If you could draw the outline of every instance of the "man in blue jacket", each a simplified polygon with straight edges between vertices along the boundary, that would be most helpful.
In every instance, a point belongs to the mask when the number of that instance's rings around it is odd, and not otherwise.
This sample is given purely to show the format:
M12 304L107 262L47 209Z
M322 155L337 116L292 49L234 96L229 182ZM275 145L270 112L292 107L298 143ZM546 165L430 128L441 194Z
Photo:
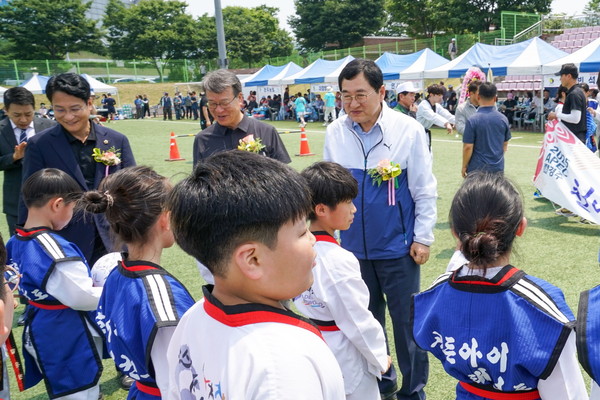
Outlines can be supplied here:
M355 59L344 68L338 79L346 114L335 121L327 128L323 159L336 162L349 169L359 183L359 195L354 201L357 211L351 228L341 233L341 244L359 259L362 275L371 293L369 308L385 329L385 315L386 301L392 321L398 366L402 374L402 385L397 391L396 372L393 366L385 374L380 384L382 399L425 399L424 387L428 377L428 363L426 353L417 347L413 340L410 325L410 313L411 295L420 290L420 266L428 261L436 217L437 182L432 173L432 158L427 146L427 138L423 127L414 119L390 109L385 102L385 89L382 72L376 64L369 60ZM402 171L392 182L386 181L377 184L377 174L370 174L375 168L390 163L400 167Z

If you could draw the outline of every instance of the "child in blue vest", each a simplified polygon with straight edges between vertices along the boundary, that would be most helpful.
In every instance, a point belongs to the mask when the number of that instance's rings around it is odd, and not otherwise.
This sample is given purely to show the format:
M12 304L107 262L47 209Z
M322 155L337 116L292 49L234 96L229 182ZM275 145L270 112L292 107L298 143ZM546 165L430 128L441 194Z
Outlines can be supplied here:
M429 289L413 297L413 332L416 343L439 359L447 373L459 381L456 390L457 399L531 399L555 400L588 399L575 354L574 318L560 289L538 278L529 275L509 264L514 237L523 235L527 223L523 213L523 204L521 196L514 185L501 174L477 172L468 175L453 199L449 215L451 229L467 262L455 271L440 276Z
M172 334L180 318L195 302L184 285L160 266L162 250L173 246L174 238L170 226L169 215L164 208L171 186L168 180L148 167L139 166L125 169L109 176L101 183L98 191L86 192L82 201L88 211L96 213L104 213L116 237L127 246L128 252L123 254L121 262L110 272L104 284L104 291L100 300L96 320L105 336L109 352L119 370L136 381L129 391L128 399L145 400L159 400L168 387L168 375L166 353Z
M325 161L314 164L302 171L302 176L306 179L312 195L312 208L309 215L311 231L316 239L315 250L317 254L316 265L313 269L314 283L309 289L294 299L298 310L313 321L320 329L326 342L334 354L342 370L347 400L380 399L378 379L389 368L391 360L387 352L386 340L382 326L368 309L369 291L361 276L360 266L356 257L350 252L342 248L334 237L334 230L347 230L353 221L356 210L352 200L358 195L358 184L350 172L339 164Z
M102 370L101 356L102 350L102 336L95 323L94 316L102 289L94 287L85 258L77 246L55 233L68 224L72 217L74 207L81 194L80 185L64 171L49 168L38 171L26 180L22 188L22 195L28 210L28 216L24 226L16 229L17 233L7 242L8 263L19 270L22 275L20 286L20 294L26 297L30 306L23 333L23 354L25 361L25 388L30 388L43 379L50 399L95 400L99 394L99 380Z

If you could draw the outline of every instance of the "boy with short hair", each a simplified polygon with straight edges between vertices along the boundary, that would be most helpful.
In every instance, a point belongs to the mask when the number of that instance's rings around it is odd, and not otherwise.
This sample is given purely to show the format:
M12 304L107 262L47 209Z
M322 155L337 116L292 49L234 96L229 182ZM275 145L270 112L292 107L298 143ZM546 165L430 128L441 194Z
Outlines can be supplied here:
M305 218L310 210L310 194L302 177L285 164L257 154L235 150L216 154L198 164L192 174L174 187L168 202L175 239L182 249L205 265L214 275L215 284L203 287L204 298L189 309L182 318L171 340L167 354L170 373L168 399L226 398L231 399L309 399L344 400L343 381L339 367L317 328L307 320L284 308L281 302L296 296L311 287L314 262L314 238L307 228Z
M311 288L294 299L298 310L315 322L321 330L325 340L335 355L341 368L345 386L346 399L380 399L377 380L389 367L391 359L387 354L386 341L382 327L368 309L369 291L361 276L359 262L353 254L339 246L333 235L335 230L347 230L352 223L356 209L352 201L358 195L358 184L350 172L338 164L331 162L317 162L300 173L306 179L312 194L312 207L309 217L311 222L310 229L316 238L315 249L317 253L316 265L313 270L314 282Z

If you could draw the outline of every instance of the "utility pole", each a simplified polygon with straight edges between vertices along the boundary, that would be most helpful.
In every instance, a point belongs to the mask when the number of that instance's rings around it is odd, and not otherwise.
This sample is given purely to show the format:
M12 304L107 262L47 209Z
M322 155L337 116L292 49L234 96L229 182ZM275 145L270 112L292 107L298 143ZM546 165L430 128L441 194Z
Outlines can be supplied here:
M224 69L228 69L228 60L226 54L225 34L224 32L223 19L221 5L221 0L214 0L215 8L215 15L217 35L218 48L218 52L219 58L218 60L219 68Z

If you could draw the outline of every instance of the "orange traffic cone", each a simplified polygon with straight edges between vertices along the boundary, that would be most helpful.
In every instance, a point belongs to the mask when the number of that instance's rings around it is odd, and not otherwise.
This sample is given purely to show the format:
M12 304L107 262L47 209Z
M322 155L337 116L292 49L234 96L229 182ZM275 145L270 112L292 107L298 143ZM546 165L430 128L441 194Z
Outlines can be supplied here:
M311 156L315 153L311 153L309 147L308 140L305 131L304 127L302 127L301 130L300 152L300 154L296 154L296 156Z
M170 141L170 158L165 160L166 161L177 161L184 160L186 159L180 157L180 155L176 141L176 137L174 132L171 132Z

